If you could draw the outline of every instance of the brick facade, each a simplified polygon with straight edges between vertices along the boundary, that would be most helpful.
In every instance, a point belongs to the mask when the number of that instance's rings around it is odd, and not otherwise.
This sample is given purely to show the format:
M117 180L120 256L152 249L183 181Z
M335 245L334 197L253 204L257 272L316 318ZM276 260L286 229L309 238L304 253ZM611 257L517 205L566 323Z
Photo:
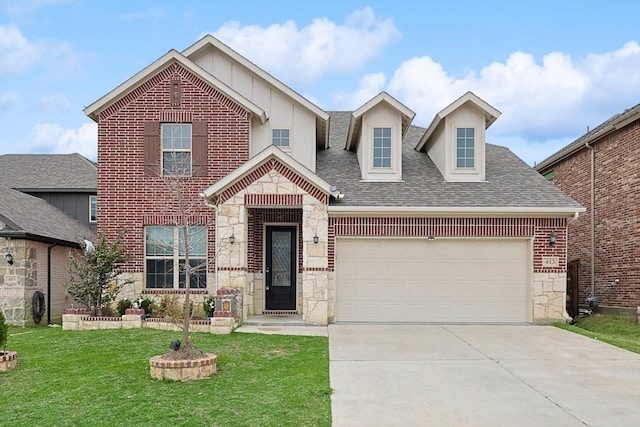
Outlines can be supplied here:
M180 211L177 204L176 192L161 177L145 175L144 162L144 122L207 122L207 146L206 173L202 176L185 178L182 185L183 197L190 204L187 211L192 225L209 225L208 240L209 252L214 253L215 232L213 211L202 202L198 193L248 160L250 121L249 114L228 98L203 82L183 67L175 63L169 65L118 101L100 113L98 139L98 198L100 217L98 231L112 239L122 230L126 230L124 241L125 248L132 256L132 260L123 267L126 272L141 273L144 269L144 225L175 225ZM180 81L181 91L180 102L172 105L171 88L174 81ZM215 269L212 261L208 266L209 273Z
M595 156L595 206L591 206L591 152L586 146L569 157L549 166L540 172L547 173L552 170L555 174L552 182L588 209L569 227L568 261L579 260L579 302L583 302L592 289L591 266L591 210L595 207L595 290L601 305L621 307L640 307L640 119L635 121L592 142Z

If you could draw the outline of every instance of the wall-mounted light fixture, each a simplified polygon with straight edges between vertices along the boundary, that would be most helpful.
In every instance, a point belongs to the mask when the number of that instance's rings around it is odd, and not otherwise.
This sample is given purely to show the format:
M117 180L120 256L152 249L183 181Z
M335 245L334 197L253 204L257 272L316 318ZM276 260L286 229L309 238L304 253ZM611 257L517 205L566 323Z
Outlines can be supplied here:
M435 240L435 236L431 235L430 234L427 238L429 242L431 242Z
M13 265L13 255L12 255L9 253L5 255L5 257L7 260L7 264L12 265Z
M236 243L235 242L235 237L233 233L232 234L229 238L229 242L232 244Z
M550 232L549 239L549 246L553 246L556 244L557 240L557 232L554 230Z
M316 233L313 238L313 243L316 244L319 242L319 237L317 235L317 233Z

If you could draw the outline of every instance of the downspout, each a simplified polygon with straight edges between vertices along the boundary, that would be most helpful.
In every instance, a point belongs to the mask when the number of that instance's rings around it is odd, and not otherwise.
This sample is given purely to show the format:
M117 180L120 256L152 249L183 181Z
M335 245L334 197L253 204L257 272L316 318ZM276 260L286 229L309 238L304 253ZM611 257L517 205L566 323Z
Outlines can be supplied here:
M46 307L47 311L47 324L50 325L51 323L51 281L52 283L51 276L51 258L52 248L56 246L56 244L52 244L47 247L47 303Z
M590 203L591 207L590 212L590 251L591 261L590 265L591 287L591 295L595 297L595 147L587 142L584 146L590 150Z

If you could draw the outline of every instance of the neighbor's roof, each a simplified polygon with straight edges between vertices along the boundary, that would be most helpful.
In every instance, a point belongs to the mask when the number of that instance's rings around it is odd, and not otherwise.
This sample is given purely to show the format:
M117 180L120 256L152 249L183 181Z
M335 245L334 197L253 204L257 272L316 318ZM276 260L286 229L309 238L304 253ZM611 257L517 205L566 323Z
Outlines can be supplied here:
M59 192L72 191L95 192L97 188L97 168L95 164L78 153L72 154L10 154L0 155L0 182L4 188L11 188L23 191L48 191Z
M42 241L70 246L78 246L84 239L95 240L95 234L89 229L40 198L23 193L19 191L0 186L0 222L5 224L4 228L0 229L0 236L5 237Z
M425 132L424 128L411 126L403 141L403 182L362 182L356 153L343 149L352 112L332 112L330 122L331 148L317 153L317 174L344 194L344 199L331 201L334 207L367 207L388 208L399 207L409 212L414 208L430 208L434 210L456 208L461 213L466 210L470 212L510 210L514 212L562 212L569 213L585 210L579 204L553 185L506 148L488 144L486 148L486 182L445 182L440 172L427 154L413 149Z
M541 172L546 169L552 166L559 161L571 155L580 150L585 148L585 145L596 141L606 136L611 132L621 128L640 118L640 104L637 105L624 111L623 113L617 114L566 146L564 147L535 166L536 170Z

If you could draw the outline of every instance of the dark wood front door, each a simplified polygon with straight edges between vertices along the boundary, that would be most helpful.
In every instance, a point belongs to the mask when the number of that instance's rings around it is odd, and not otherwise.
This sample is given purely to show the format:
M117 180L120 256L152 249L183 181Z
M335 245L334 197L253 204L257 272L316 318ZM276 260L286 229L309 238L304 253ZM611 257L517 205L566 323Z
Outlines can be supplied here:
M297 231L295 226L266 226L266 254L265 277L266 303L266 310L296 310L296 279L297 275L296 260L297 247L296 242Z
M567 271L566 308L568 314L573 318L577 316L579 312L579 259L568 263Z

